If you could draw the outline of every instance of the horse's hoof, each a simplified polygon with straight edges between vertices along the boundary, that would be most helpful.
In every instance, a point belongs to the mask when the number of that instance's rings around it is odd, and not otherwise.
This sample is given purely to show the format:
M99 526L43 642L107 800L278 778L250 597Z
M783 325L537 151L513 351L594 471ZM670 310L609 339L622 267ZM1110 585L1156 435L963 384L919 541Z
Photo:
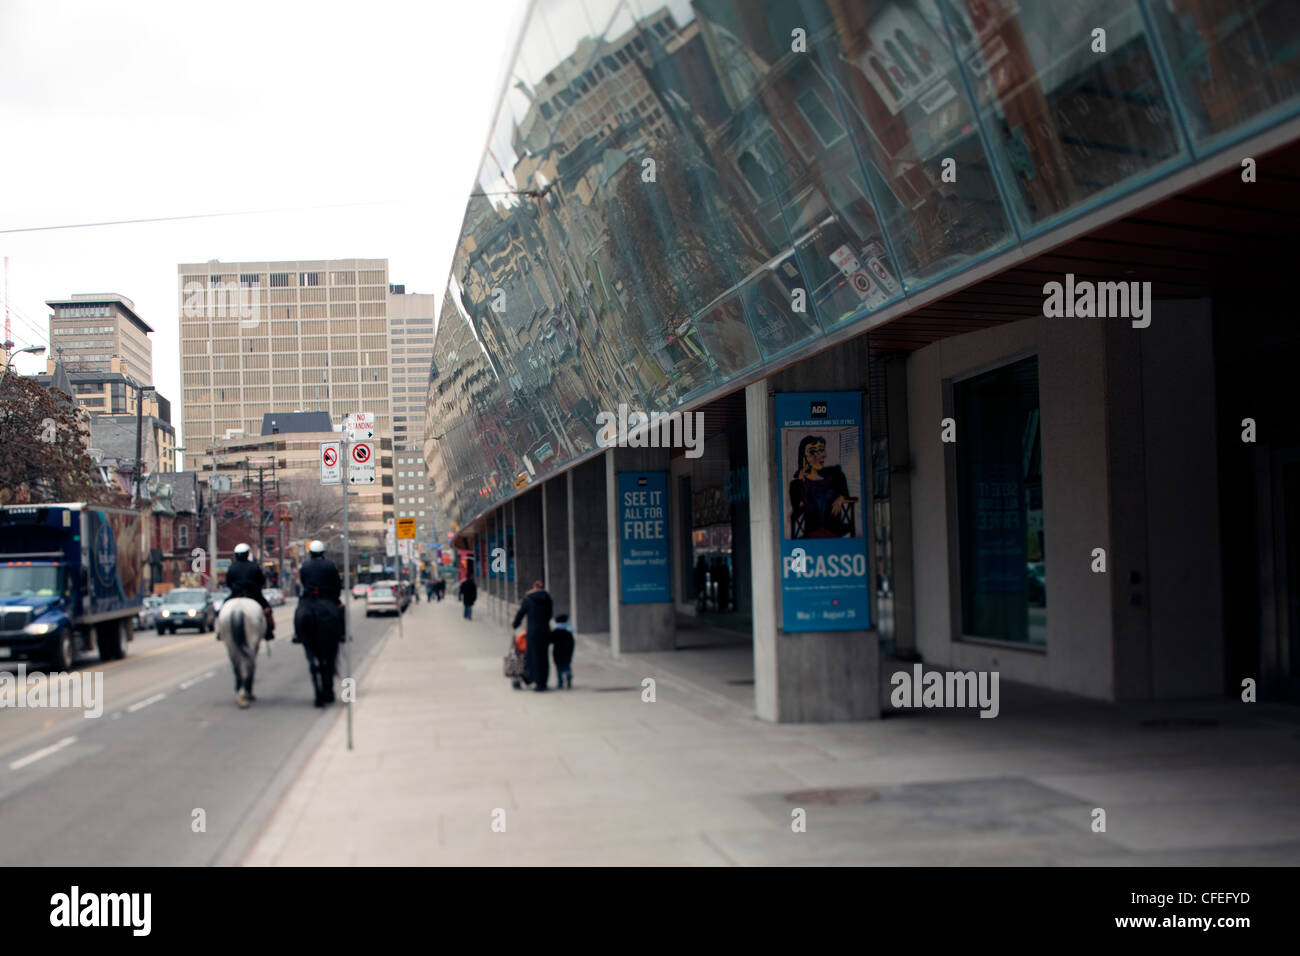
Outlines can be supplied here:
M249 705L249 697L242 689L237 695L237 703L240 708L247 708Z

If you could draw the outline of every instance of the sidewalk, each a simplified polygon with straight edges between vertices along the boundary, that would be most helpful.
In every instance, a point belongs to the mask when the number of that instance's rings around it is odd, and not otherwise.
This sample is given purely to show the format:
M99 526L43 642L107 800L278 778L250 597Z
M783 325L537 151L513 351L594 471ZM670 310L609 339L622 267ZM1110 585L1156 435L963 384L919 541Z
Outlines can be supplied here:
M1001 717L992 721L957 712L912 712L864 723L773 726L718 694L695 692L678 669L656 681L657 702L643 703L641 681L652 668L632 655L617 663L580 641L572 692L515 692L501 675L506 630L481 621L463 622L459 605L448 601L414 606L405 619L405 639L392 632L363 682L355 709L355 750L347 752L343 711L246 858L249 865L419 865L566 864L665 865L873 864L1237 864L1296 865L1300 856L1300 716L1293 708L1233 704L1111 706L1003 685ZM1107 833L1091 832L1092 809L1107 811ZM794 809L806 810L806 832L792 832ZM495 810L504 810L505 832L492 831Z

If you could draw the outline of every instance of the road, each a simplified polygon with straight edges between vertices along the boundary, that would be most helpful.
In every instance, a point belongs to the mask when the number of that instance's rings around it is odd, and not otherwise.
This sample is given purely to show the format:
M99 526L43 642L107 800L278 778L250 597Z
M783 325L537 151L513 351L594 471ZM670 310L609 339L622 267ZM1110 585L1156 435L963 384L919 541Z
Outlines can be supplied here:
M225 648L211 633L158 636L152 631L138 631L126 659L104 665L92 657L78 662L78 671L103 671L103 714L91 719L80 710L0 707L0 865L216 865L239 862L313 744L341 713L342 705L317 710L303 648L291 644L293 601L275 610L277 639L259 657L255 687L257 699L247 711L235 706L233 677ZM349 651L354 672L364 676L364 661L396 619L366 618L360 601L352 609Z

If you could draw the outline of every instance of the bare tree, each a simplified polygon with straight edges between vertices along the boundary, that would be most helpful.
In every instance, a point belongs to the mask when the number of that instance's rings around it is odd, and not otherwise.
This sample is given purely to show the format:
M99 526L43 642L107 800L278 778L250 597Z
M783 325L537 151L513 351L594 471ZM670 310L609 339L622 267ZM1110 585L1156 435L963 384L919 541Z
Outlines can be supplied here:
M342 495L338 487L321 485L316 481L305 479L282 482L282 498L286 500L299 500L299 504L287 509L292 514L291 533L295 539L310 539L322 536L322 532L331 525L342 527L343 514Z

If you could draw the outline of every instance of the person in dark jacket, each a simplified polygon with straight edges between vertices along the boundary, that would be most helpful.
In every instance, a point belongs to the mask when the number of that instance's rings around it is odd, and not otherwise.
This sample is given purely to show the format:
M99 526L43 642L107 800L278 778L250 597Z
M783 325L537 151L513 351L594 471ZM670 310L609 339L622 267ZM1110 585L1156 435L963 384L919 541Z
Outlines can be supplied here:
M251 547L245 543L239 543L234 549L234 557L226 575L226 586L230 591L230 597L242 597L252 599L263 608L267 622L266 640L274 640L274 620L271 608L261 590L266 586L265 576L261 568L251 561Z
M716 556L713 560L710 570L710 576L716 584L716 610L722 613L730 609L730 574L726 557Z
M321 707L334 701L334 681L339 644L344 640L343 607L341 603L342 581L336 565L325 556L325 544L321 541L313 541L309 547L310 556L300 570L302 593L294 616L295 642L303 645L313 682L316 706Z
M474 577L471 575L465 578L458 587L458 595L464 607L464 618L468 620L472 619L472 609L477 597L477 587Z
M533 685L533 689L538 692L545 691L549 675L547 653L550 631L550 623L553 612L553 602L548 592L544 590L543 581L537 580L530 591L526 593L511 626L515 629L526 618L527 645L524 681Z
M555 619L555 625L550 634L553 660L557 677L557 688L572 688L572 673L571 666L575 645L575 640L567 614L558 614Z

